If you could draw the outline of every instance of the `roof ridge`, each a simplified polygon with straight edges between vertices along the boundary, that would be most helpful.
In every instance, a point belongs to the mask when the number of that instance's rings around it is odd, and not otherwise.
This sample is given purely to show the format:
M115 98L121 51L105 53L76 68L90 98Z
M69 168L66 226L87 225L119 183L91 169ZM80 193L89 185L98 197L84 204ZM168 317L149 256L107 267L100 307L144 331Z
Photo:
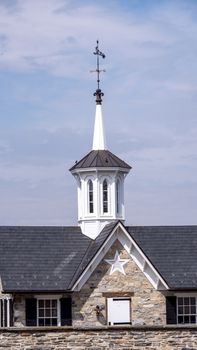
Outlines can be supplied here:
M95 256L99 250L103 245L107 239L108 237L114 229L116 225L121 221L117 220L115 221L110 223L106 225L94 241L93 239L92 241L88 247L81 262L72 279L69 285L69 289L73 287L74 284L80 276L85 270ZM94 244L99 241L99 237L103 231L107 228L109 228L109 226L111 226L113 227L110 227L110 231L102 242L99 246L94 253L92 257L85 261ZM79 270L81 266L82 266L81 272L80 270ZM83 267L84 260L85 262L85 264ZM77 274L77 272L79 273L80 271L80 275Z
M74 164L69 170L70 171L74 169L79 163L82 163L82 165L85 159L86 158L87 158L92 151L89 151L91 152L87 152L89 153L87 154L81 159Z
M108 150L109 153L113 160L118 161L116 160L120 161L128 167L130 167L130 168L132 167L123 160L110 151Z
M90 167L92 165L95 160L97 156L99 151L97 150L93 150L89 153L95 153L95 155L92 160L90 164Z

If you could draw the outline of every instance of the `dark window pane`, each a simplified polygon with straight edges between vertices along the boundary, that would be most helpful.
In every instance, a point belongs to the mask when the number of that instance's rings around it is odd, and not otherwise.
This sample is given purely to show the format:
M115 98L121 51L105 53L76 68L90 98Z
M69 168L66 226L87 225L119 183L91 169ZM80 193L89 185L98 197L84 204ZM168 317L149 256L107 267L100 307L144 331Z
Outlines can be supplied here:
M196 307L195 306L191 306L191 314L196 314Z
M45 307L49 308L51 303L50 304L50 300L45 300Z
M39 319L39 324L38 322L39 326L44 326L44 319Z
M7 325L7 302L9 301L5 300L4 301L4 327L8 326Z
M39 317L44 317L44 309L39 309Z
M50 326L51 325L51 321L50 318L45 318L45 326Z
M90 179L88 182L88 188L89 204L89 212L92 213L93 213L94 209L93 204L93 199L94 201L93 196L93 183Z
M52 317L57 317L57 309L53 309L52 312Z
M93 189L93 183L90 179L88 182L89 190L92 191Z
M196 323L196 316L191 316L190 319L190 323Z
M189 313L189 306L185 306L184 309L184 313L188 315Z
M183 316L178 316L178 323L181 324L183 323Z
M53 309L55 307L57 307L57 300L52 300L52 305Z
M38 301L39 305L39 309L40 308L42 307L43 309L44 305L44 300L40 300Z
M1 322L0 326L3 327L3 300L0 300L0 316Z
M184 316L184 323L189 323L189 316Z
M108 212L108 207L107 203L104 203L103 208L104 213Z
M90 203L90 208L89 209L90 213L93 213L93 203Z
M189 305L189 297L185 297L184 299L184 303L185 305Z
M45 312L45 317L50 317L51 315L51 311L50 313L51 310L50 309L46 309Z
M103 190L107 190L107 182L108 181L104 180L103 185Z
M120 185L119 184L119 180L117 180L116 185L116 210L118 214L119 212L119 189Z
M178 314L183 314L183 308L184 307L180 306L178 308Z
M57 319L55 318L53 319L52 320L52 326L57 326Z
M178 298L178 305L183 305L183 298Z
M191 297L190 300L191 305L196 305L196 298L195 297Z

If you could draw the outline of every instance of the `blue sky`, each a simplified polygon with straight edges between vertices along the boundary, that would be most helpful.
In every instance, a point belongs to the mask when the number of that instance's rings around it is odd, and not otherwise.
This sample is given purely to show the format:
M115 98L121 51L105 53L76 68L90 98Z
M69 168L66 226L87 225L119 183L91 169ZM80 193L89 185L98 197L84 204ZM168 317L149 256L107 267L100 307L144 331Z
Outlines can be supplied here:
M0 5L0 79L1 83L0 96L0 225L69 225L77 223L76 184L68 169L91 149L95 108L93 93L96 87L95 78L89 71L95 68L95 56L93 55L96 39L100 39L100 49L106 54L106 58L102 63L107 72L102 75L102 87L104 92L103 109L108 148L129 163L133 168L125 182L125 199L127 223L139 225L171 225L196 224L197 200L197 2L190 0L181 1L149 0L100 1L36 0L1 0Z

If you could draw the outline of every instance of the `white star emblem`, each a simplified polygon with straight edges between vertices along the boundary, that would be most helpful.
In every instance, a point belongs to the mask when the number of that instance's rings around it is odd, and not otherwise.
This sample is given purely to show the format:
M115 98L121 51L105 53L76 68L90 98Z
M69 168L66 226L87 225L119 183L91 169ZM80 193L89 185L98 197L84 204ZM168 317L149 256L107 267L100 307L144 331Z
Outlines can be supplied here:
M114 257L114 259L106 259L105 261L111 265L110 276L113 272L118 271L122 273L122 274L126 275L124 269L123 265L124 266L129 260L130 259L120 259L120 257L118 252L117 249Z

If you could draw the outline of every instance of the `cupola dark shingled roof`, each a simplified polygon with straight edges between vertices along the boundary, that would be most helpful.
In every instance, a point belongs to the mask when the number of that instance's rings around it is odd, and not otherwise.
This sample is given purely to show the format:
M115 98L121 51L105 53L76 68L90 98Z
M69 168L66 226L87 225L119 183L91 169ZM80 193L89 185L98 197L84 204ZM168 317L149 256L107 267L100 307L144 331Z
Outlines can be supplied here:
M68 170L72 171L76 169L86 168L105 167L115 167L127 169L131 169L131 167L125 162L109 151L107 150L92 150L72 167Z

